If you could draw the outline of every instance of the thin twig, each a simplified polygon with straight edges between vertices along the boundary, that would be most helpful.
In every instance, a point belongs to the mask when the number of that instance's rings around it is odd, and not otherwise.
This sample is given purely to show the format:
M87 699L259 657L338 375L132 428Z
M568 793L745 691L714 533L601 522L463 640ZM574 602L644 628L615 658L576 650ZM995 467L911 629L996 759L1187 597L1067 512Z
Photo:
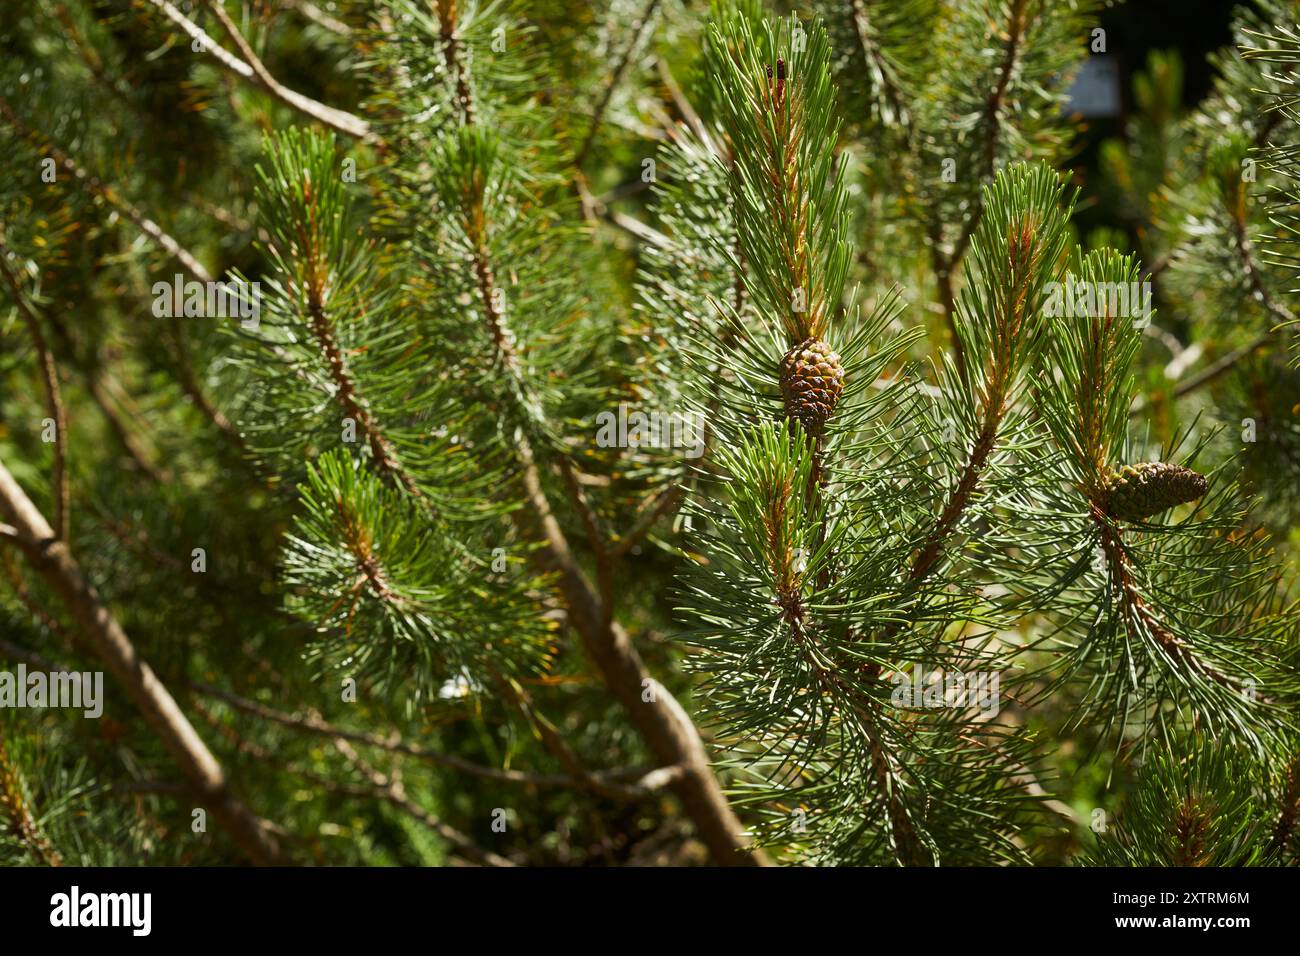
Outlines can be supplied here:
M639 779L643 782L652 778L658 782L651 790L644 789L643 784L635 784L631 787L623 785L612 785L605 780L607 776L588 771L557 729L539 710L527 691L516 682L500 674L494 674L495 682L509 703L524 715L545 747L550 751L578 784L600 795L619 800L637 799L649 795L653 790L673 782L683 769L679 767L662 768L644 775Z
M147 216L106 184L91 175L65 152L47 138L28 127L17 115L4 97L0 95L0 115L18 134L32 143L34 147L52 157L59 167L70 173L79 184L117 208L151 240L179 262L201 282L208 283L215 278L189 251Z
M283 6L296 11L313 23L329 31L341 36L349 36L354 32L350 26L334 17L309 0L282 0Z
M704 144L715 156L722 157L725 151L720 145L682 90L664 59L657 58L656 65L660 78L684 121L700 142Z
M1179 382L1170 393L1172 398L1180 398L1214 380L1229 370L1241 361L1272 342L1278 329L1296 323L1295 315L1274 298L1264 282L1254 254L1253 246L1247 234L1245 221L1234 211L1232 215L1234 247L1252 295L1258 300L1266 312L1277 324L1248 343L1226 354L1196 373ZM1144 398L1138 398L1129 414L1135 415L1143 411L1150 403Z
M37 355L42 375L48 412L55 429L53 448L52 482L55 511L54 533L59 540L68 541L70 517L70 497L66 463L66 452L68 437L67 417L60 390L57 367L44 335L42 321L28 301L18 277L12 269L9 260L11 253L0 224L0 275L9 289L15 305L26 325Z
M1147 602L1134 579L1132 564L1123 543L1121 532L1107 521L1098 505L1093 503L1091 507L1091 515L1099 530L1111 582L1119 593L1127 632L1134 638L1141 638L1145 632L1171 660L1183 664L1191 671L1235 691L1241 691L1241 685L1203 660L1163 622L1158 614Z
M52 635L65 636L64 628L60 621L54 617L33 597L19 568L10 552L2 552L0 556L0 562L15 594L26 610ZM13 528L12 542L22 548L23 541L17 530Z
M302 113L345 135L364 140L371 138L369 124L363 119L345 111L328 106L284 86L273 77L257 57L217 0L208 0L208 5L245 58L241 59L223 48L201 28L190 20L168 0L149 0L169 19L178 26L205 51L211 53L220 65L241 78L254 82L276 98Z
M1178 399L1214 380L1229 370L1239 362L1271 342L1275 336L1271 330L1258 336L1249 343L1226 354L1196 373L1178 382L1170 392L1170 398ZM1130 410L1130 416L1135 416L1146 410L1151 403L1145 396L1139 396Z
M594 144L597 133L616 89L621 83L635 52L643 41L645 32L652 21L660 0L649 0L642 12L640 18L633 28L633 34L616 64L610 80L595 108L587 134L575 157L573 165L579 169L583 166Z
M374 793L405 812L442 837L454 846L467 858L482 865L497 867L514 867L513 862L489 850L481 848L467 836L439 819L409 798L400 782L392 780L363 760L344 738L336 738L334 742L336 747L349 763L367 778L374 789Z
M421 760L481 779L541 788L579 788L584 781L568 774L538 774L477 764L459 757L405 742L395 734L386 736L343 728L314 715L303 716L283 712L201 682L190 682L188 686L196 692L222 701L239 711L298 731L347 740L377 749ZM617 793L620 799L631 800L643 799L659 787L636 782L649 780L652 784L663 779L656 771L628 770L590 773L589 777L609 793Z

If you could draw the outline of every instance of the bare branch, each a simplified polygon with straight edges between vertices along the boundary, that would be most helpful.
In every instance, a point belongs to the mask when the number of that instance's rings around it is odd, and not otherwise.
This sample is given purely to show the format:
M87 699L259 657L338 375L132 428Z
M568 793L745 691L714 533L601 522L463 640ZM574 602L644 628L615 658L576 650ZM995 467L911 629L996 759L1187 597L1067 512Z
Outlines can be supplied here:
M369 124L363 119L345 111L328 106L284 86L275 79L256 56L217 0L209 0L208 5L245 58L241 59L223 48L200 27L190 20L168 0L149 0L205 51L211 53L221 66L240 77L255 83L287 105L333 129L351 137L364 140L370 138Z
M527 504L513 514L516 522L526 532L534 522L540 526L547 546L538 559L550 570L558 571L570 618L610 692L619 700L656 756L666 764L681 765L684 771L674 787L715 860L732 865L761 865L767 862L765 854L744 847L742 828L715 777L698 730L677 700L651 676L622 626L607 615L577 561L544 493L530 443L519 435L519 446Z

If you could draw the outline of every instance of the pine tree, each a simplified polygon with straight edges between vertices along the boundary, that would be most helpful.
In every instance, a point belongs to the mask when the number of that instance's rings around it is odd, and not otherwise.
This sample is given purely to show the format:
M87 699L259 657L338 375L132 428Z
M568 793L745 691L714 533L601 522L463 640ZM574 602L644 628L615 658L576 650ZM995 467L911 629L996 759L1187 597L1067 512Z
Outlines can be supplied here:
M0 184L0 565L0 658L33 671L108 671L102 719L71 710L0 710L0 859L14 863L679 863L1229 865L1294 863L1300 798L1294 582L1294 402L1290 345L1295 233L1294 6L1271 0L1243 9L1210 100L1184 113L1175 58L1153 57L1124 143L1103 147L1104 193L1134 229L1080 237L1073 210L1096 184L1072 181L1068 81L1087 54L1099 3L1000 0L815 3L810 11L739 0L703 12L672 0L615 0L605 8L507 0L353 0L329 4L46 0L3 13L0 136L15 173Z

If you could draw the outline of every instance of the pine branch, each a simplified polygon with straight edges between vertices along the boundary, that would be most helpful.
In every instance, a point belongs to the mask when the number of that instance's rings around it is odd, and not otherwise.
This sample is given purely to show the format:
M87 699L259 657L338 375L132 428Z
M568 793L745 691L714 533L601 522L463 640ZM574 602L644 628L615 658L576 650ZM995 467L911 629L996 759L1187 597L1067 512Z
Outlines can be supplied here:
M599 518L579 480L571 461L567 455L559 455L556 460L556 467L561 476L569 498L583 525L588 543L593 552L600 596L607 616L612 615L614 603L613 586L613 565L607 544L608 539Z
M1092 518L1097 524L1112 583L1121 596L1123 617L1131 637L1141 641L1145 635L1151 637L1169 659L1235 692L1242 692L1242 686L1196 656L1165 624L1144 597L1134 581L1132 564L1123 543L1121 533L1094 504L1091 510Z
M1143 764L1141 773L1127 794L1113 825L1097 837L1096 845L1082 858L1085 865L1144 867L1237 867L1272 863L1267 846L1269 824L1268 809L1252 787L1240 784L1256 776L1257 767L1240 752L1225 747L1212 737L1194 734L1167 739Z
M91 648L115 676L199 795L205 800L213 814L253 862L264 864L283 862L282 851L267 825L234 795L229 777L146 662L142 659L92 584L88 582L65 542L58 539L42 515L0 461L0 510L18 530L20 547L32 566L61 598Z
M745 271L744 291L753 291L758 307L772 315L771 341L753 342L755 352L776 346L794 353L824 338L839 317L847 255L843 168L831 155L833 95L824 81L830 56L824 32L817 25L804 43L795 44L790 25L750 20L744 11L711 28L709 50L714 70L722 79L721 99L734 162L731 168L739 250L730 263L738 278ZM787 391L786 357L781 364L781 385L788 432L768 424L749 430L740 452L725 449L723 466L742 502L733 505L749 554L761 558L780 630L809 679L807 693L794 696L800 720L837 722L864 748L868 775L883 806L895 858L908 866L929 860L900 790L900 767L887 746L877 704L830 665L833 656L822 644L821 634L836 626L831 613L818 620L804 589L831 593L837 578L825 555L831 549L827 494L830 480L825 425L833 420L834 402L814 420L795 419ZM763 361L756 353L754 374L761 382ZM753 725L742 713L742 727Z
M0 95L0 117L20 136L27 140L39 151L47 154L82 186L103 199L124 215L151 242L173 258L198 281L206 284L214 281L214 277L192 252L159 226L157 222L110 187L92 175L74 159L51 141L26 125L13 111L7 100ZM170 320L172 337L177 351L176 374L181 387L204 416L229 440L243 451L245 446L242 438L224 414L212 404L195 379L177 319L174 315ZM128 451L137 459L146 473L156 472L142 455L137 456L138 448L126 441L125 431L114 426ZM101 404L108 416L107 407Z
M476 108L469 66L458 29L459 25L459 15L458 0L435 0L438 20L441 27L441 36L445 66L448 73L454 80L457 103L461 111L461 122L465 125L472 125L476 119Z
M604 683L627 712L659 762L684 769L674 788L716 862L731 865L754 865L765 861L762 855L745 850L741 828L714 775L699 732L681 706L662 685L652 679L623 627L614 618L612 607L599 596L579 566L543 486L540 466L530 438L520 427L514 435L526 504L512 513L512 519L524 534L542 532L543 548L534 558L545 571L557 573L570 618ZM461 184L463 227L471 249L469 264L492 345L494 362L507 371L511 381L511 401L526 423L537 424L541 411L524 389L512 336L508 333L496 294L495 277L488 253L483 171L476 168L469 184ZM455 58L447 63L456 80L464 124L456 134L462 147L485 149L488 142L475 122L474 103L468 77ZM439 7L447 56L455 49L446 43L449 25L454 24L454 3ZM642 697L652 687L651 700Z
M414 480L398 459L391 443L382 432L367 406L360 399L358 389L349 371L334 335L334 331L326 312L324 274L313 274L308 284L308 306L310 321L310 329L328 369L335 388L335 395L344 416L353 420L366 438L375 461L382 472L397 481L413 496L420 497L420 492ZM307 257L307 262L319 262L318 252Z
M1236 208L1230 211L1232 225L1234 247L1251 292L1263 306L1267 313L1275 319L1279 326L1295 324L1296 318L1290 310L1276 301L1262 279L1253 250L1253 245L1247 233L1247 225L1242 212Z
M1052 356L1057 370L1038 392L1048 428L1065 455L1065 478L1088 503L1084 522L1066 535L1082 535L1076 555L1102 548L1104 590L1099 600L1090 585L1079 598L1093 609L1080 615L1088 634L1075 651L1083 658L1091 648L1100 650L1107 673L1098 683L1108 691L1111 713L1135 711L1135 701L1151 707L1149 718L1159 720L1158 703L1169 689L1201 719L1238 734L1253 747L1277 730L1270 723L1281 716L1279 695L1290 694L1285 676L1274 675L1268 622L1273 587L1267 571L1236 546L1220 551L1221 527L1237 528L1241 516L1224 510L1230 501L1204 507L1208 517L1163 529L1155 522L1164 511L1207 495L1207 479L1179 465L1162 462L1120 467L1133 448L1129 435L1134 380L1132 370L1143 339L1130 315L1116 313L1117 302L1103 300L1102 310L1054 326ZM1075 257L1065 287L1101 289L1131 286L1139 272L1135 260L1106 249ZM1267 695L1253 693L1261 672L1273 687ZM1080 577L1079 565L1059 573L1067 585ZM1121 524L1132 526L1133 538L1127 538ZM1248 643L1253 629L1259 643Z
M996 158L1002 130L1002 113L1008 88L1017 68L1027 22L1029 0L1011 0L1010 19L1003 45L1003 55L997 70L996 79L985 106L982 122L985 128L984 136L983 167L979 177L983 180L991 179L996 171ZM954 269L962 260L983 215L983 205L977 205L967 218L951 251L944 253L939 242L942 229L937 219L931 218L931 247L934 269L942 303L953 338L954 356L960 376L965 379L965 356L956 325L955 298L952 282Z
M52 867L61 867L64 863L62 857L40 828L32 814L18 766L9 756L4 740L0 737L0 816L7 817L13 834L37 857L46 865Z
M1018 68L1029 14L1028 9L1030 0L1011 0L1009 21L1003 43L1003 54L994 87L989 96L984 116L986 131L984 143L982 178L991 178L996 170L996 158L1003 128L1002 114L1009 85ZM961 261L982 213L982 205L967 221L950 257L951 262Z
M385 362L375 350L355 347L360 328L373 329L382 318L384 301L372 266L358 255L362 249L344 229L349 208L333 166L335 158L333 137L289 130L274 142L267 164L258 167L257 195L271 240L266 244L284 278L270 312L283 317L291 331L276 338L257 338L258 343L269 345L277 357L293 366L299 378L311 391L322 391L356 427L358 439L364 442L379 473L418 500L425 497L410 466L398 455L399 439L390 433L392 423L381 421L381 410L399 414L394 408L377 410L372 396L368 396L354 363L383 362L384 368L372 371L372 378L396 372L392 365L410 357L410 350L391 346ZM307 337L291 330L300 324L306 326ZM293 342L300 350L288 349Z
M982 377L974 391L974 420L980 423L959 476L949 492L943 507L913 561L907 579L912 590L926 579L937 565L948 540L968 508L987 467L1015 393L1020 372L1035 349L1043 321L1039 301L1046 276L1052 273L1061 251L1062 218L1058 207L1062 190L1048 167L1022 167L1006 170L983 192L981 211L992 205L984 229L977 231L978 272L972 277L968 295L954 315L962 319L957 340L973 344L970 354L982 362ZM958 372L962 382L968 381L966 372Z

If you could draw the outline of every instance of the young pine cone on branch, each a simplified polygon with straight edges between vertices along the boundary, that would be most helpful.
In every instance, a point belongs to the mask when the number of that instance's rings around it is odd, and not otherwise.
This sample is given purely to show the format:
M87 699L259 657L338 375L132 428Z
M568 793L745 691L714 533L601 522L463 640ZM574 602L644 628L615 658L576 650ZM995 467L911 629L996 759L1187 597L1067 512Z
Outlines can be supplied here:
M1102 503L1105 511L1112 517L1124 521L1143 521L1177 505L1196 500L1206 493L1208 483L1204 476L1186 467L1162 462L1148 462L1123 467L1110 473L1105 480Z
M790 350L781 362L779 379L786 415L801 422L810 433L817 434L830 417L843 392L845 374L838 354L825 342L815 338L808 338Z

